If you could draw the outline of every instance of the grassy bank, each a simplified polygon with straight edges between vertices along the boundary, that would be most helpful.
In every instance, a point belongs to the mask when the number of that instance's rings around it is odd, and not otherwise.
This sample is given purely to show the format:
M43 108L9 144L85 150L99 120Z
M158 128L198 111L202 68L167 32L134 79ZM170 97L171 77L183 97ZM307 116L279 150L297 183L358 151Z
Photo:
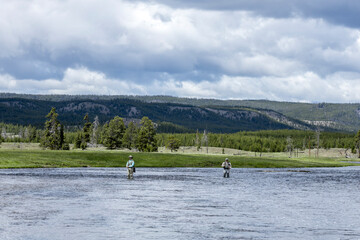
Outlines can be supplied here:
M118 151L60 151L38 150L10 150L0 149L0 168L48 168L71 167L124 167L130 153ZM315 158L273 158L259 157L237 156L228 156L234 168L289 168L312 167L333 167L356 166L360 166L360 164L344 162L347 159ZM158 153L131 153L134 157L137 167L219 167L227 155L201 155Z

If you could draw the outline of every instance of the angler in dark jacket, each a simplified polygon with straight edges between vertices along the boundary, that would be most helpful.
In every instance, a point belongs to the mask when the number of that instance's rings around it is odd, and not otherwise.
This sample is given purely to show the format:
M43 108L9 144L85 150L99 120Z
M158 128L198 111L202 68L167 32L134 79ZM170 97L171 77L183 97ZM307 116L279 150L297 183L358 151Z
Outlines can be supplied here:
M229 178L230 171L231 167L231 162L230 164L228 157L227 159L226 157L225 162L222 163L222 167L224 168L224 173L223 177L225 178L225 177Z

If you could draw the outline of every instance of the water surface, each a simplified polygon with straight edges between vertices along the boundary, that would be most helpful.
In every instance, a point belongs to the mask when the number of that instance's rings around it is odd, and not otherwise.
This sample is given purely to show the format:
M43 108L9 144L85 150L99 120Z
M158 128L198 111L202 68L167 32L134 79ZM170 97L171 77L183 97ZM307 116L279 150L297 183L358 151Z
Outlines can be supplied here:
M286 169L233 169L229 179L222 178L222 169L150 168L137 168L134 180L127 180L125 168L28 169L14 169L0 170L0 233L1 239L11 240L22 239L150 239L339 239L360 239L359 209L360 205L360 167L349 167L347 168L335 168L297 169L293 172Z

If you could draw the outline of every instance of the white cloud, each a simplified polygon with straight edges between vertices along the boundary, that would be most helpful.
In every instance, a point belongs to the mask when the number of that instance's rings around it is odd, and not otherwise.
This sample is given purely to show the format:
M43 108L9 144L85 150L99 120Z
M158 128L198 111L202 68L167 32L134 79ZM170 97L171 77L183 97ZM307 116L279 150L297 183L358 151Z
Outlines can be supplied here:
M157 82L151 88L154 92L149 93L159 92L173 95L191 97L231 99L265 99L283 101L318 102L360 102L360 96L358 93L360 90L360 74L355 73L339 72L335 74L327 76L323 78L312 72L307 72L302 75L296 75L285 77L264 77L260 78L223 76L218 80L214 82L204 81L199 82L185 81L179 81L171 80L167 82Z
M0 91L5 92L27 93L30 92L42 94L86 94L119 95L150 95L163 94L179 96L207 98L236 99L267 99L283 101L320 102L360 102L360 74L348 72L339 72L322 78L318 75L312 72L307 72L301 75L296 75L284 77L236 77L225 75L214 81L202 81L198 82L189 80L177 80L171 75L165 74L162 79L154 79L142 84L134 83L130 81L109 78L103 73L89 70L83 67L75 69L67 69L64 74L64 78L60 80L52 79L41 80L17 79L9 75L0 75Z
M0 75L0 84L1 88L6 89L11 89L16 88L17 82L13 77L7 74L3 75Z
M103 94L162 94L182 96L223 98L264 98L276 100L323 101L358 101L359 97L354 92L360 71L360 31L356 29L332 24L320 18L303 18L301 14L285 18L276 18L241 10L225 10L210 11L205 8L177 8L151 1L124 1L112 0L106 1L90 0L71 1L23 0L1 1L0 18L0 91L32 93Z
M107 78L105 74L98 72L89 70L85 68L79 68L77 69L68 69L65 71L63 79L59 80L53 79L40 80L24 79L15 79L14 77L7 75L0 75L0 91L4 92L27 93L29 92L41 94L100 94L105 95L124 94L122 95L131 94L143 94L147 92L143 86L116 79Z

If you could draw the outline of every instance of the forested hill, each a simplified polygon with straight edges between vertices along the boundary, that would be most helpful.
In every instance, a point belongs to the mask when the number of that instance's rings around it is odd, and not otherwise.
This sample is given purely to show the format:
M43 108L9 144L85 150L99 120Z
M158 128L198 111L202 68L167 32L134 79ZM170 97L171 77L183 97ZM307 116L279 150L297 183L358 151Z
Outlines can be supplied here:
M191 131L202 130L206 129L212 132L218 132L227 133L248 130L291 129L313 129L313 126L292 118L287 117L277 112L269 110L247 108L241 107L197 106L181 104L148 102L131 99L124 99L120 98L108 100L80 99L75 100L55 101L50 101L19 98L0 98L0 122L26 125L30 124L39 127L43 127L45 117L52 107L56 108L59 115L59 119L65 126L76 126L82 124L84 115L88 113L91 121L97 115L102 123L106 122L116 116L122 117L126 120L135 119L140 119L144 116L148 117L156 123L165 122L173 124L181 128ZM169 132L173 131L170 127Z
M358 131L360 128L360 104L347 104L325 103L312 104L308 103L281 102L262 100L230 100L208 99L186 98L182 98L167 96L121 96L81 95L35 95L4 93L0 93L0 99L22 99L48 101L54 102L73 101L83 101L87 100L98 101L115 101L123 99L132 100L137 100L148 103L165 103L182 104L199 107L212 106L220 106L223 108L236 107L258 109L268 109L282 114L287 117L305 122L311 125L315 125L343 131ZM258 126L254 126L254 130L258 128Z

